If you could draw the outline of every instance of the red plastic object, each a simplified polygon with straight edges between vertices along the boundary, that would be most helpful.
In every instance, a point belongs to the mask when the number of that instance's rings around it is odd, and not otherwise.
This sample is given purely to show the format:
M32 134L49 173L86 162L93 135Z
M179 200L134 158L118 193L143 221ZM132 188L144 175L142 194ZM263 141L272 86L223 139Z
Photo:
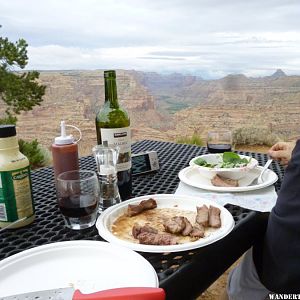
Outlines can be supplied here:
M76 290L73 296L72 300L165 300L165 291L160 288L138 287L129 287L127 288L118 288L105 290L90 294L83 294L78 290Z

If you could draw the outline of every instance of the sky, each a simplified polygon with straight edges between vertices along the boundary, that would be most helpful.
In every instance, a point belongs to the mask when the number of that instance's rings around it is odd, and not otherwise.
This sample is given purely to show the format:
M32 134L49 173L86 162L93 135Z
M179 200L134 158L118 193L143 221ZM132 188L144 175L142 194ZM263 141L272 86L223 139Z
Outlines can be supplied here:
M0 36L7 37L13 42L23 37L27 42L29 61L26 68L41 70L93 69L119 69L147 71L163 73L171 73L175 72L198 75L208 79L220 78L229 74L242 74L253 77L270 75L280 68L288 75L300 74L300 0L295 0L0 0Z

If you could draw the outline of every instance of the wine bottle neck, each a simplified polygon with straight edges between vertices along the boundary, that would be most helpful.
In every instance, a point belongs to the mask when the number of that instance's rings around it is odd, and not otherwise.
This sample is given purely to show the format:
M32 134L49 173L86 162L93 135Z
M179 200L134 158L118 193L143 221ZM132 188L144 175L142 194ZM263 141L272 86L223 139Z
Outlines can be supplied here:
M117 89L116 82L115 78L105 78L105 102L109 102L111 107L116 108L120 107L119 106L117 94Z

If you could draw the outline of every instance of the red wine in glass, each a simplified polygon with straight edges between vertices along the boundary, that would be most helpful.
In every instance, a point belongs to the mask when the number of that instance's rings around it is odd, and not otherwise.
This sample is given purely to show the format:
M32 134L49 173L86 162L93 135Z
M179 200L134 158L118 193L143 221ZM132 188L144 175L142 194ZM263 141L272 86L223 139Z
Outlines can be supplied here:
M97 198L92 195L70 195L72 196L58 198L58 203L61 213L65 216L71 218L80 218L88 216L96 212L97 208Z
M221 153L228 152L232 151L232 136L231 131L227 130L223 130L219 131L209 131L207 135L207 147L209 152L212 153Z
M215 144L207 143L207 146L209 153L219 153L230 152L231 150L231 144Z

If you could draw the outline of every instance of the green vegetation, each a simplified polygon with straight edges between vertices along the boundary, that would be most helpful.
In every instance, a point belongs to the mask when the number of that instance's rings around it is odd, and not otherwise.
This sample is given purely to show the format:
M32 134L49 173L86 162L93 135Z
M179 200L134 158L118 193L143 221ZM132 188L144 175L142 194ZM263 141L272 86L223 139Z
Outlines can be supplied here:
M182 144L189 144L193 145L204 146L205 144L202 139L198 134L194 133L191 137L186 137L188 136L182 137L177 138L176 142Z
M2 118L0 118L0 125L12 124L16 124L17 118L11 115L8 115Z
M213 164L209 163L204 159L200 157L195 160L194 161L195 164L199 166L210 168L214 168L217 164Z
M159 95L159 106L160 106L162 110L164 110L168 113L173 114L179 111L190 107L190 105L188 103L184 102L180 102L177 100L176 100L169 96L165 95L161 95L160 97Z
M0 117L2 122L16 123L17 119L16 115L20 114L20 112L32 110L35 105L40 105L42 98L45 93L45 86L39 84L37 81L39 77L39 72L35 71L16 73L15 68L24 69L28 62L27 51L27 47L28 45L24 39L20 39L14 43L9 41L8 38L4 38L0 36L0 100L4 101L6 108L4 114Z
M11 42L6 38L0 36L0 99L5 103L5 110L0 112L0 125L7 124L17 124L17 115L24 111L28 111L32 110L34 106L41 104L45 92L46 86L40 85L37 81L39 77L39 72L35 71L25 72L17 72L16 68L19 69L24 69L28 62L27 49L28 45L24 39L19 39L16 43ZM49 151L41 146L36 139L31 142L26 142L23 140L19 140L20 151L26 156L27 156L33 169L49 164L50 158Z
M34 169L45 166L50 164L51 158L50 152L45 148L40 145L36 139L30 142L27 142L21 139L18 140L20 150L29 160L32 169Z
M250 159L244 158L242 158L237 154L233 152L224 152L222 156L223 160L222 168L226 168L239 167L247 165L250 161Z
M280 140L280 137L273 133L270 129L262 127L257 127L251 126L253 127L244 127L238 128L233 131L233 143L236 145L262 145L271 146Z
M250 162L250 159L242 158L237 154L233 152L224 152L223 154L219 154L218 158L219 156L220 161L217 162L219 163L213 164L209 163L204 159L200 157L198 158L194 161L197 165L210 168L216 168L214 167L221 168L237 168L245 166Z
M173 114L177 112L178 111L188 108L189 106L188 104L180 102L166 101L167 108L166 108L170 114Z

